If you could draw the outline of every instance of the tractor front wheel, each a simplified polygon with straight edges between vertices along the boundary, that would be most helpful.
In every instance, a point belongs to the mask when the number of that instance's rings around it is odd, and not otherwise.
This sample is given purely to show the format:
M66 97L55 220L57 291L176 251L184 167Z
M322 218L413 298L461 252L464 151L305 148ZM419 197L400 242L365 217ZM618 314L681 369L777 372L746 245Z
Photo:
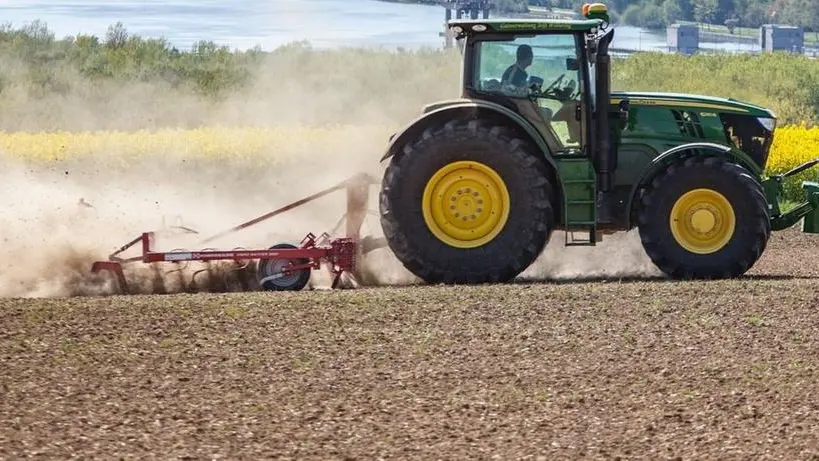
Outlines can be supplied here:
M703 158L693 157L672 164L652 181L642 197L639 215L639 231L645 251L657 267L673 279L711 279L736 277L743 274L751 268L765 250L771 231L768 207L762 186L745 168L726 159L711 157Z
M477 121L452 121L442 127L427 129L400 154L393 158L384 176L380 198L381 220L388 246L407 269L426 282L460 284L503 282L511 280L533 263L545 246L553 227L553 190L547 175L546 165L537 151L505 127L485 125Z

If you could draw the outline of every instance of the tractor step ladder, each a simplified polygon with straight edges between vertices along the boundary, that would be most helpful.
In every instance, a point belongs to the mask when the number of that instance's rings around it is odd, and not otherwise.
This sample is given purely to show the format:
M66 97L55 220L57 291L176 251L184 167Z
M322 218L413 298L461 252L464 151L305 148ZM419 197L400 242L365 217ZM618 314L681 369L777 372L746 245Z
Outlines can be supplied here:
M596 177L594 169L589 160L585 156L571 157L556 157L558 167L564 190L564 208L565 246L594 246L597 241ZM584 233L582 237L575 238L575 233Z

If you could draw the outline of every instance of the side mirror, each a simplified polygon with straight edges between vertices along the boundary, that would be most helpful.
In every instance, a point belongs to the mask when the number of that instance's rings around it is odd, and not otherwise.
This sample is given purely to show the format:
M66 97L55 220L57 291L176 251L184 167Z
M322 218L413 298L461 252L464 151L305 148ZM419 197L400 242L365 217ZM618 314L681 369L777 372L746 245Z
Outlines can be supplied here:
M620 101L618 105L618 117L622 125L623 130L630 128L629 123L630 108L630 104L628 100L625 99Z
M577 71L581 68L580 67L578 59L574 58L567 58L566 61L566 69L572 71Z
M542 86L544 82L542 78L534 76L529 76L529 88L533 94L539 94L542 90Z

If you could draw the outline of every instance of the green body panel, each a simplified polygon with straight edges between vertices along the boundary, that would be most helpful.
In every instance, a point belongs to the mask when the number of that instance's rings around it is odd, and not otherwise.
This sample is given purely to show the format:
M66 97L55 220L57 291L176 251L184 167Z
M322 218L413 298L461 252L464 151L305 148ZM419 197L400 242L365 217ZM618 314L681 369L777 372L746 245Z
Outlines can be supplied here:
M448 27L459 27L464 30L476 33L502 33L543 32L554 31L558 32L577 31L590 31L600 26L602 21L598 19L584 20L542 19L527 18L523 19L499 18L492 19L467 19L449 20ZM476 25L485 26L484 30L477 30L473 28Z
M759 117L775 118L773 114L766 109L733 100L692 95L681 95L670 93L640 93L612 92L611 108L613 112L621 101L628 100L629 104L628 120L619 132L618 153L618 164L615 177L616 185L632 185L652 169L650 165L669 158L658 158L662 153L682 145L693 143L711 143L723 145L731 148L727 154L758 176L762 174L765 165L760 165L755 162L745 153L731 146L725 134L719 114L728 112ZM672 110L679 113L695 112L699 120L682 129Z
M766 108L730 98L722 98L691 94L655 92L625 92L611 91L611 99L613 104L617 104L622 100L627 99L632 107L671 107L715 113L729 112L760 117L775 118L775 114Z

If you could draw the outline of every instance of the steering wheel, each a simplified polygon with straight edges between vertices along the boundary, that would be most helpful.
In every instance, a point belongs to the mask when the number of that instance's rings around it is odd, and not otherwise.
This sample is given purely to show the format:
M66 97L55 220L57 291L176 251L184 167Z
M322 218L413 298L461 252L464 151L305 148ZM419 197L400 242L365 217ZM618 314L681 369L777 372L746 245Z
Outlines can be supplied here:
M543 93L547 93L548 92L554 88L560 83L564 80L565 74L565 73L560 75L557 79L544 90L543 89Z
M538 96L544 96L551 97L559 101L566 101L575 99L579 96L580 92L579 88L576 88L576 83L574 80L570 80L564 85L560 87L560 83L564 80L566 74L562 74L544 90L538 92Z

